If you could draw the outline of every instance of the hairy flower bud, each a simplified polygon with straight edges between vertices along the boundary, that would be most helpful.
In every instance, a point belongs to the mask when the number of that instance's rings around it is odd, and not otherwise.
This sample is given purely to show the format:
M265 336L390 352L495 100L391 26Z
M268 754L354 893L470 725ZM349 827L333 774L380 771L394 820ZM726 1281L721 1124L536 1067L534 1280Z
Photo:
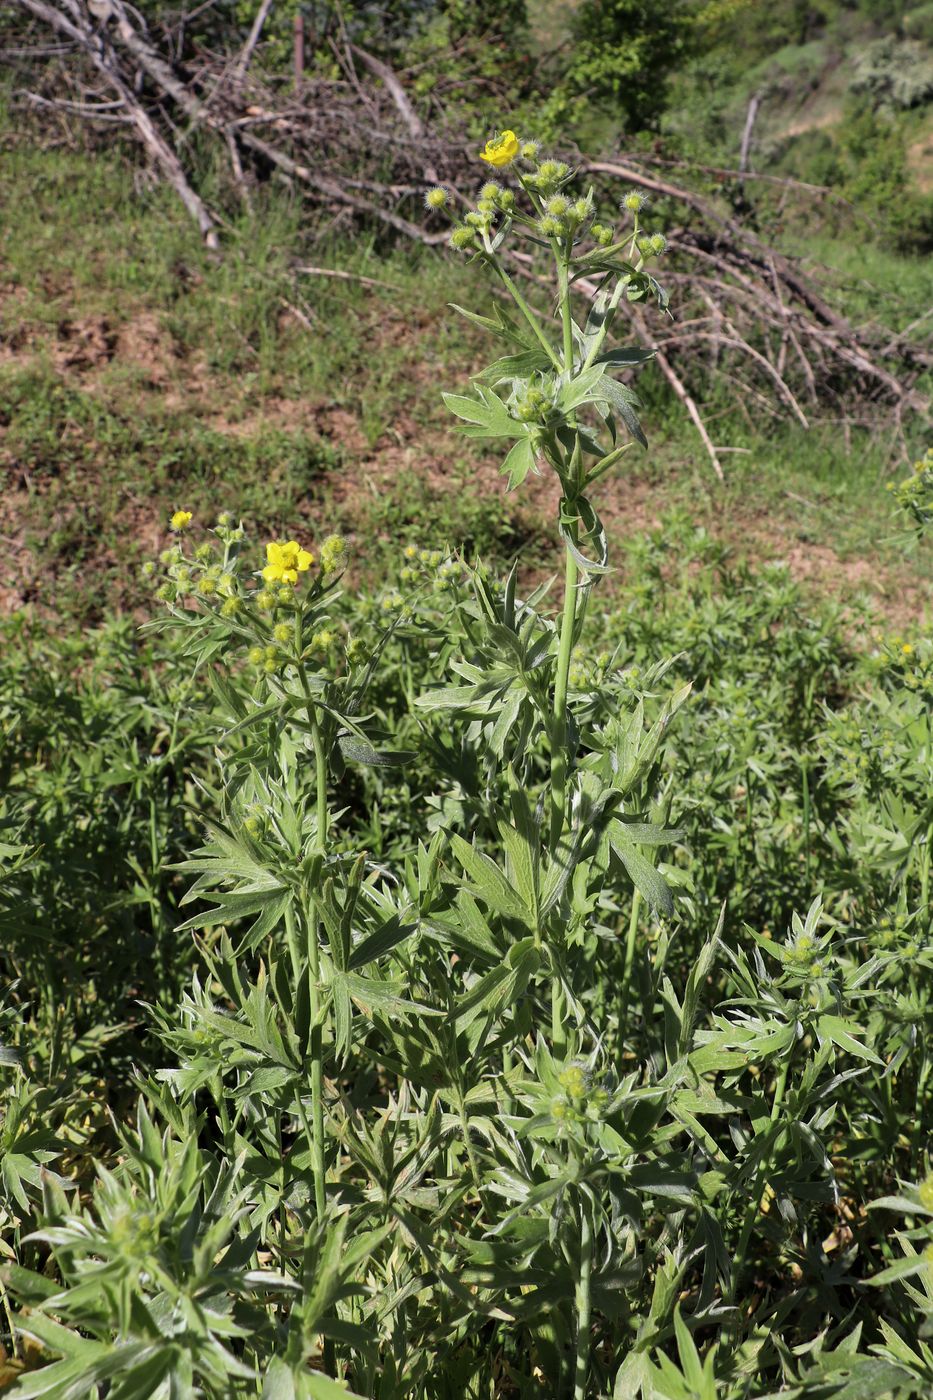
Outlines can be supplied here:
M321 547L320 553L322 569L326 575L336 572L346 564L348 549L346 540L342 536L334 534L327 537Z
M473 247L476 241L474 228L461 225L455 228L450 235L449 242L450 246L455 250L460 251L464 251Z

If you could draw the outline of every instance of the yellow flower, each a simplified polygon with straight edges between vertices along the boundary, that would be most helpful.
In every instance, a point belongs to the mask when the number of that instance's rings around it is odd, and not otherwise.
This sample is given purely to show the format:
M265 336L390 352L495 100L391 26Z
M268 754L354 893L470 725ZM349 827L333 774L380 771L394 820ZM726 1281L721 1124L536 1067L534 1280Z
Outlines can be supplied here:
M503 168L511 164L518 156L520 149L520 144L514 132L510 130L506 130L499 135L489 139L484 149L480 154L480 158L496 168Z
M193 517L192 512L183 510L176 510L171 517L170 521L170 525L173 530L180 531L185 529L190 523Z
M906 656L911 655L914 649L912 645L906 642L901 648L902 654Z
M267 544L267 564L261 574L266 583L279 582L297 584L299 573L307 571L314 560L312 554L302 548L295 540L285 542L271 542Z

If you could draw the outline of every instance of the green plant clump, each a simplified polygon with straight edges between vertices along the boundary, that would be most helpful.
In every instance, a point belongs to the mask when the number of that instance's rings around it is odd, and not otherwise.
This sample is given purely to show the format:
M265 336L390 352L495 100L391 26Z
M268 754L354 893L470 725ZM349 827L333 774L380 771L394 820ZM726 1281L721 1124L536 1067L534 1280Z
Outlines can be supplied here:
M933 1383L931 876L933 642L884 634L860 657L838 613L807 614L784 571L737 569L710 537L674 516L630 547L631 584L620 606L600 613L598 586L611 565L598 488L646 438L627 376L653 354L612 338L622 303L664 309L668 298L652 270L666 243L634 193L606 216L565 166L507 130L485 145L489 178L450 239L504 297L485 312L454 308L495 340L499 356L446 403L468 436L499 441L509 491L541 472L553 478L564 579L559 603L430 538L401 545L397 576L374 594L342 588L351 552L340 534L269 540L260 556L240 521L223 512L208 527L180 506L162 556L144 566L159 607L142 640L123 622L70 646L11 626L2 654L4 746L0 907L6 981L1 1012L4 1383L13 1398L229 1397L393 1400L925 1396ZM553 319L532 309L499 256L510 237L549 258L556 292ZM582 316L574 286L584 276L599 288Z

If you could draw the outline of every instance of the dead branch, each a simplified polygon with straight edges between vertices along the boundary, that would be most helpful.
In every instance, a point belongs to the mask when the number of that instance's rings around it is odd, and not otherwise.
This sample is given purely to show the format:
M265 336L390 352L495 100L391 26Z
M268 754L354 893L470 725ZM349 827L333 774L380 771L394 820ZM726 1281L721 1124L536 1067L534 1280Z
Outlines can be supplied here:
M312 236L363 222L392 236L435 245L448 233L426 220L419 205L426 185L440 183L457 193L477 185L477 161L445 114L443 102L455 96L455 79L418 108L410 91L415 70L400 72L352 42L344 29L331 41L340 69L334 78L308 73L296 88L265 79L252 59L273 0L264 0L244 48L235 54L196 53L179 62L181 28L152 32L128 0L13 0L50 32L47 46L48 77L23 84L31 107L55 113L70 132L77 123L127 125L178 193L209 243L216 244L216 216L206 209L181 163L195 129L222 143L234 190L247 201L251 186L274 176L294 182L317 213ZM670 257L663 279L671 285L678 318L662 327L657 342L659 368L692 418L718 476L723 468L702 407L704 388L711 380L731 390L736 411L788 415L806 426L822 406L847 421L874 416L900 427L906 413L926 410L917 379L933 362L933 353L911 338L924 322L923 316L895 336L881 324L855 326L833 306L807 264L774 248L735 218L725 200L699 193L668 172L689 167L655 156L575 162L610 199L622 180L681 212L668 233ZM689 166L727 182L760 179L786 191L798 189L829 196L831 191L746 170L747 152L736 171ZM517 253L515 267L534 282L540 277L536 257ZM309 268L306 275L352 278L336 269ZM595 288L584 279L574 284L581 295L593 295Z

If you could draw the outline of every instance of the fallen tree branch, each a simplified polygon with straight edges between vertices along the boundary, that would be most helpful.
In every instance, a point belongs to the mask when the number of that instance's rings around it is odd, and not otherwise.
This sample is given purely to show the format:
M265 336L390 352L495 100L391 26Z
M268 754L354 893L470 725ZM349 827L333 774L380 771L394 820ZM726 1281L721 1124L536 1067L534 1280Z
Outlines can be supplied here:
M124 79L105 41L94 30L81 24L80 11L76 22L43 0L16 0L19 4L50 26L80 44L96 68L117 93L140 140L160 168L165 179L175 190L184 206L195 221L207 246L216 249L218 242L215 221L203 201L188 181L179 159Z

